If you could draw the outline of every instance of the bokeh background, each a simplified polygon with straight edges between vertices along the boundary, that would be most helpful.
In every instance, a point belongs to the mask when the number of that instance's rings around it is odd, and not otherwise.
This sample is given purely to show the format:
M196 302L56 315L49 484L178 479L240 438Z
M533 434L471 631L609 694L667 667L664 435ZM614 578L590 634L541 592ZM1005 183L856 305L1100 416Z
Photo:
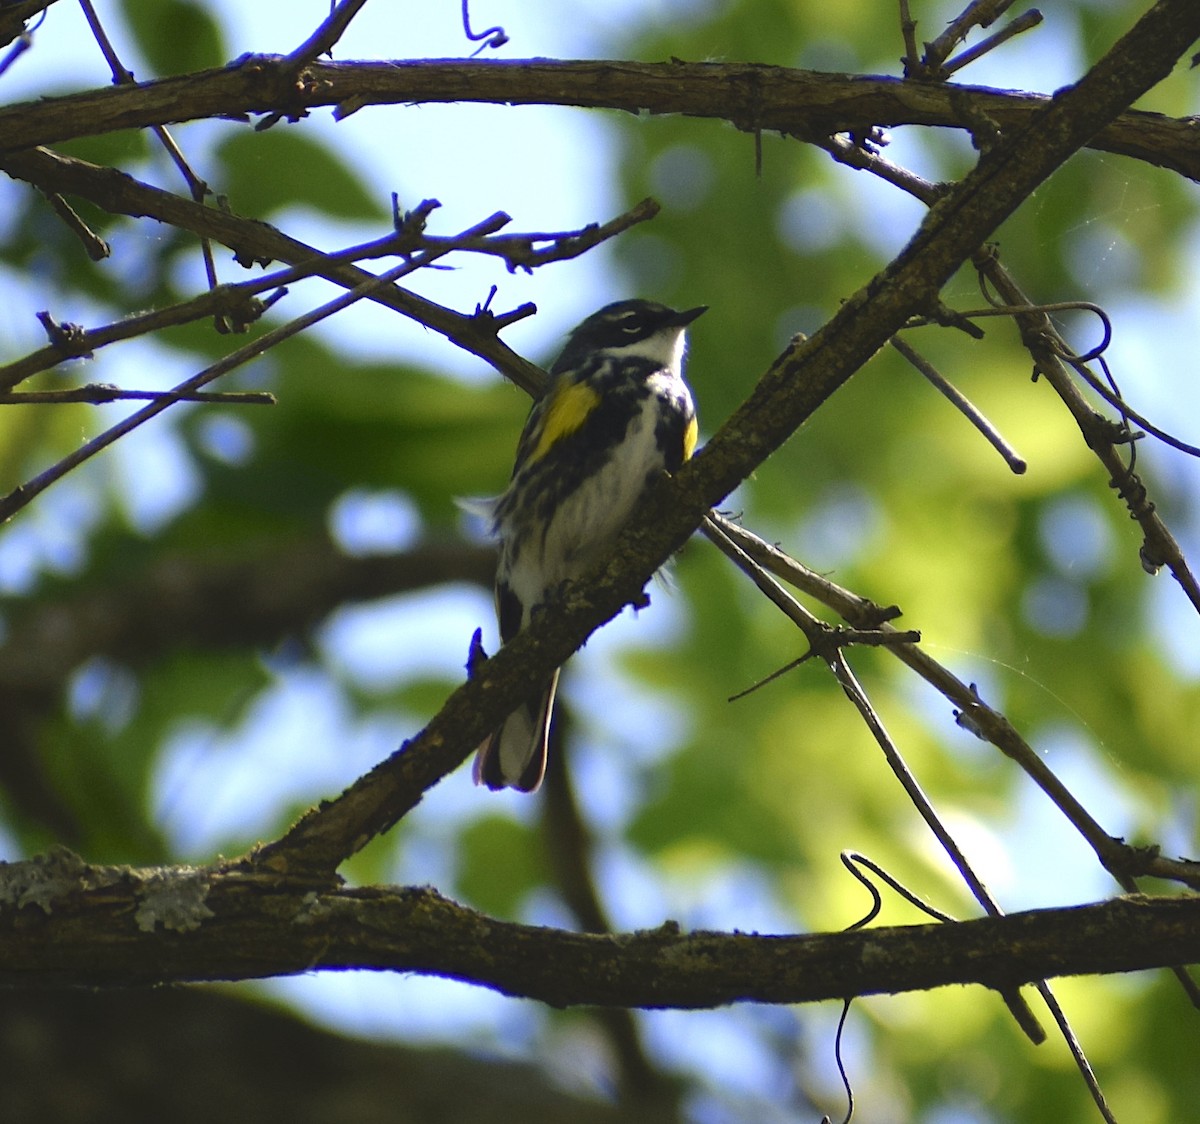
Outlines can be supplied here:
M911 339L974 400L1030 463L1018 479L931 387L891 354L880 354L728 502L750 528L862 595L900 605L930 651L1005 712L1111 834L1195 855L1200 653L1195 615L1170 578L1141 572L1137 533L1061 405L1031 373L1012 326L989 320L985 340L924 328ZM502 208L516 230L567 230L610 218L648 194L664 205L660 218L581 258L523 275L462 255L411 280L419 293L468 313L496 285L495 309L536 301L540 313L504 333L518 352L548 363L571 325L607 301L633 295L712 308L693 328L690 372L704 431L715 430L795 331L812 331L904 245L923 212L910 198L795 141L765 134L759 175L753 138L719 122L578 110L451 105L366 108L337 123L326 109L262 133L233 122L191 122L173 130L194 168L233 207L329 251L387 233L392 191L406 208L437 197L431 231L449 235ZM563 690L572 777L596 845L594 878L613 923L786 932L844 928L868 905L837 854L860 849L950 913L977 912L827 673L808 664L736 704L726 699L801 653L801 638L707 542L688 544L648 611L621 616L570 662ZM274 391L277 407L178 406L55 486L0 531L4 635L106 590L135 606L141 577L167 564L279 558L330 536L350 556L482 545L454 498L501 490L529 400L479 361L397 314L363 303L289 342L221 385ZM11 741L1 781L0 858L20 858L62 841L96 862L204 861L279 834L308 804L335 793L417 731L460 678L473 628L495 646L489 590L456 580L335 608L263 646L94 645ZM1187 441L1200 436L1194 368L1200 238L1194 183L1129 160L1088 151L1059 171L996 236L1005 262L1036 299L1098 301L1116 326L1108 360L1130 402ZM844 1050L862 1120L947 1124L1095 1120L1063 1043L1030 1047L992 995L961 989L855 1003ZM902 47L895 5L885 0L493 1L472 5L476 28L502 24L510 43L485 56L721 60L897 75ZM1117 892L1079 837L1010 762L954 724L949 704L881 652L852 659L918 776L1006 910L1076 903ZM240 985L229 992L281 1004L338 1033L535 1063L581 1098L611 1096L618 1064L596 1020L443 980L344 973ZM82 212L113 243L113 257L93 265L35 191L0 182L0 363L43 345L37 310L90 327L203 290L196 239L159 225ZM805 1121L845 1111L832 1042L841 1005L639 1014L647 1057L678 1082L689 1121ZM475 790L465 769L442 781L405 821L343 868L351 881L424 883L504 918L573 925L556 884L538 798ZM1164 972L1055 985L1119 1115L1142 1124L1188 1119L1200 1095L1197 1014ZM295 48L328 11L323 3L130 0L97 6L123 61L142 79ZM1049 92L1079 76L1140 14L1139 2L1065 0L1045 8L1046 23L966 69L962 82ZM165 390L232 346L203 323L115 346L34 380L43 389L89 381ZM77 7L58 2L0 85L5 103L108 85L109 71ZM458 4L400 5L368 3L335 51L339 60L467 56ZM0 489L8 491L129 410L115 405L8 407L0 415ZM1192 558L1200 546L1195 462L1148 440L1138 455L1155 501ZM181 192L177 175L150 135L123 133L69 143L63 149ZM888 155L932 180L961 176L974 158L965 136L912 128L894 130ZM1144 106L1181 117L1197 109L1197 78L1181 69ZM336 295L333 286L305 281L270 313L276 324ZM912 0L920 39L933 39L958 7ZM943 295L958 309L982 304L972 275L960 274ZM1094 319L1062 319L1081 352L1098 338ZM918 913L890 899L884 922L917 921ZM247 275L219 250L222 280Z

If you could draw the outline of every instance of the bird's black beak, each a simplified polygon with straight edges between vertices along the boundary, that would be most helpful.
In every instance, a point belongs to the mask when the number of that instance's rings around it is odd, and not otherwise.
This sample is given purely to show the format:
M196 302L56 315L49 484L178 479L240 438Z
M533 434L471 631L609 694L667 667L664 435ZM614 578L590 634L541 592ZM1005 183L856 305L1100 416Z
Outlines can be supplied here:
M700 306L687 310L674 313L669 322L670 325L681 327L688 325L708 310L708 306Z

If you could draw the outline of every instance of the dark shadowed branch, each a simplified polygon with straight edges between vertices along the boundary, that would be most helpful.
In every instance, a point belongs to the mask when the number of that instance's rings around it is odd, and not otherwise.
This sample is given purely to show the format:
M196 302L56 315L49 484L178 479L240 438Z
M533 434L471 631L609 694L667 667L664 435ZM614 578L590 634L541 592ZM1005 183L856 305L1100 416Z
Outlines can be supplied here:
M669 922L655 930L616 935L573 933L494 920L423 888L337 888L281 877L219 869L95 867L62 850L42 858L0 867L0 984L106 986L255 978L329 968L366 968L447 976L552 1004L703 1008L741 1001L796 1003L971 983L1001 989L1060 974L1117 973L1200 959L1200 898L1123 898L1092 905L1012 914L998 918L809 935L683 933Z
M298 77L287 56L250 56L222 69L16 105L0 111L0 150L14 150L118 129L141 128L164 122L220 116L246 119L259 113L300 116L317 107L457 102L572 106L722 119L749 133L778 132L803 138L909 124L968 129L985 116L1004 130L1024 128L1051 100L1048 96L885 77L861 77L741 63L716 63L528 60L311 63ZM1200 180L1200 158L1192 120L1125 110L1090 134L1086 143L1099 150L1125 155Z

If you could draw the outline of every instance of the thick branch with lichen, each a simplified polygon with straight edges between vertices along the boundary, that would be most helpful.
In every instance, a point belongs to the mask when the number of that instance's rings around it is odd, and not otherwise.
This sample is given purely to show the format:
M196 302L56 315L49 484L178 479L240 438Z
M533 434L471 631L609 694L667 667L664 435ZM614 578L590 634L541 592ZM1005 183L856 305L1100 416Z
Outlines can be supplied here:
M683 933L674 925L620 935L574 933L495 920L423 888L339 888L220 868L134 868L89 866L62 850L29 862L0 865L0 985L117 986L257 978L328 968L404 971L456 978L561 1007L581 1004L704 1009L739 1001L795 1003L972 983L1000 989L1055 975L1126 972L1200 959L1200 897L1161 899L1129 897L1092 905L1014 914L1001 918L805 935Z

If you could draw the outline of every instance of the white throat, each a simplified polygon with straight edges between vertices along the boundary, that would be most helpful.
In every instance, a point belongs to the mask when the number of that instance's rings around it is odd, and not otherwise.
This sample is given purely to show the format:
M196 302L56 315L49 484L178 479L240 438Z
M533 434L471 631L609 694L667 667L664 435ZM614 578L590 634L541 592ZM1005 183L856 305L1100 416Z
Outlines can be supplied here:
M650 360L661 368L670 370L676 377L681 374L686 345L685 329L677 326L670 326L661 329L647 338L627 345L603 348L604 354L616 357L636 357Z

